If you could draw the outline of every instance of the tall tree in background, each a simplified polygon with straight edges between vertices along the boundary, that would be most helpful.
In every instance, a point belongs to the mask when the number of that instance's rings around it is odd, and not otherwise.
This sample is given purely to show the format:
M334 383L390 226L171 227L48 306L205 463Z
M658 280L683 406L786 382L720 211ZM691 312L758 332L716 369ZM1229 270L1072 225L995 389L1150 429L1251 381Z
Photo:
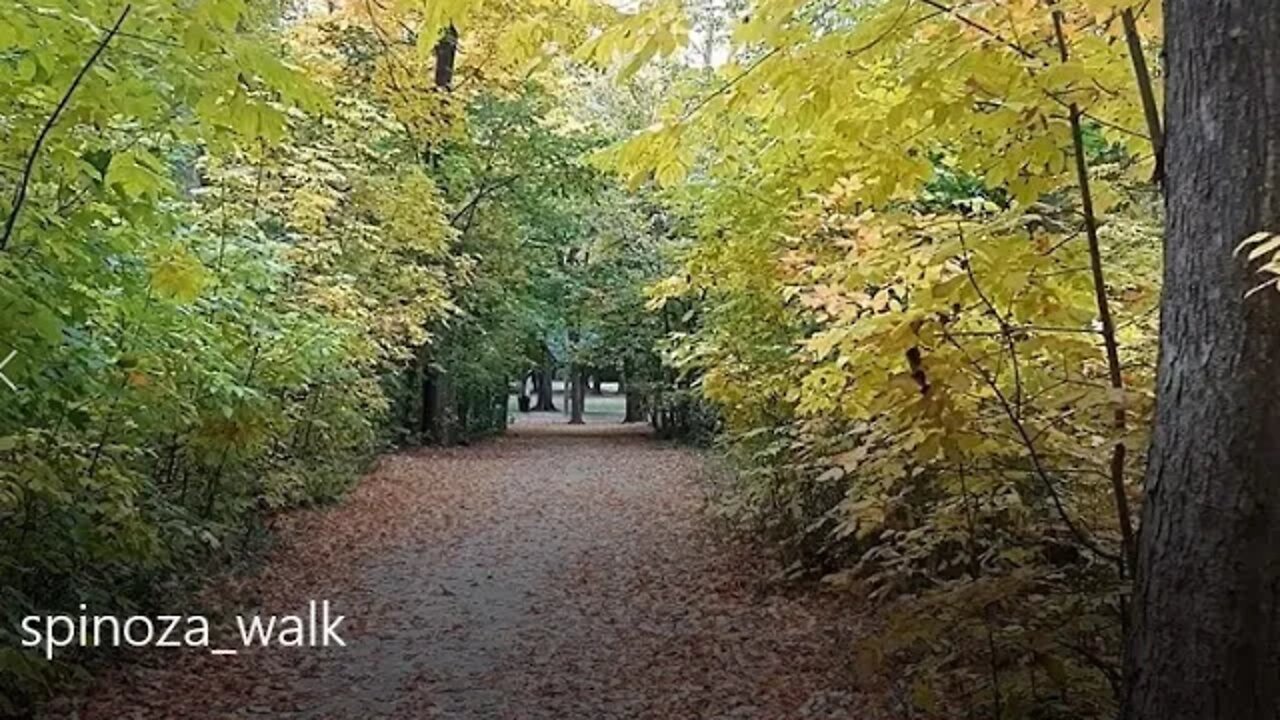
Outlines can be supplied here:
M423 395L421 424L424 440L447 445L451 439L446 407L450 401L450 389L447 375L443 374L429 356L424 356L422 373L423 381L422 389ZM458 33L451 23L444 30L434 49L435 61L434 84L438 93L451 93L457 55ZM438 156L433 150L426 155L433 170L437 169Z
M1280 709L1280 482L1280 295L1273 288L1245 297L1261 280L1233 248L1250 235L1280 229L1280 72L1280 4L1270 0L1168 0L1166 10L1168 152L1165 255L1157 418L1148 472L1132 636L1127 661L1127 717L1138 720L1276 717Z

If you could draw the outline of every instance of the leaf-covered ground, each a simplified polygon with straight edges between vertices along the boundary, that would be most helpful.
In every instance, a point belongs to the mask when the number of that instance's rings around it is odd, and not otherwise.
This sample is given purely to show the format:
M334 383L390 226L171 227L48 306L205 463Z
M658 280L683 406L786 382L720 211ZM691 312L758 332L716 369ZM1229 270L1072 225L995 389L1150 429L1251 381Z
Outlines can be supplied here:
M85 697L54 703L46 717L117 718L772 718L848 717L858 713L847 687L849 644L837 604L812 592L782 592L767 581L773 569L758 550L719 533L704 511L703 459L691 451L656 442L635 427L602 423L570 428L557 415L519 425L509 436L469 447L408 453L387 458L340 506L286 516L278 522L279 543L260 574L217 586L209 597L241 612L285 613L302 611L308 600L329 599L348 619L343 627L347 648L256 650L229 657L196 650L151 650L101 676ZM220 638L230 645L235 630L224 628Z

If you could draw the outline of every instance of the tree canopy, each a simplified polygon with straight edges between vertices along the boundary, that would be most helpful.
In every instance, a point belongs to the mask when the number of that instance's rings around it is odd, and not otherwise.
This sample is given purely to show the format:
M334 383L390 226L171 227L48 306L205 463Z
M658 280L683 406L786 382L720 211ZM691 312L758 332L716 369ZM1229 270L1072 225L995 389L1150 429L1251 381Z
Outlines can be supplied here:
M27 611L82 602L132 606L243 552L273 511L338 498L370 458L394 445L464 441L505 428L512 383L614 372L667 434L713 439L736 472L717 510L785 549L792 578L823 578L868 616L855 663L862 682L910 717L1100 717L1115 714L1124 691L1121 649L1130 618L1146 457L1154 414L1164 231L1163 5L1137 0L646 1L624 8L591 0L344 0L250 3L240 0L18 0L0 18L0 356L17 387L0 406L0 678L40 684L52 672L15 648L8 632ZM1254 290L1274 292L1279 241L1268 226L1228 239L1263 268Z

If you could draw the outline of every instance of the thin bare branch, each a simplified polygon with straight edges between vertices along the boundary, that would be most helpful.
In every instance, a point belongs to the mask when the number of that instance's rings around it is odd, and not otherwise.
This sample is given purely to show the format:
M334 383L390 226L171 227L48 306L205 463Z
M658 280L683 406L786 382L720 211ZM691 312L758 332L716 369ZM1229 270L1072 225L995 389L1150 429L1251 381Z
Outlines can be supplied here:
M1105 282L1096 217L1093 206L1080 112L1078 106L1072 102L1070 109L1070 119L1077 176L1080 191L1094 290L1111 387L1115 391L1122 393L1124 386L1114 322L1111 315ZM1122 440L1114 444L1110 468L1114 497L1122 541L1122 553L1117 563L1121 577L1126 576L1126 565L1132 568L1135 558L1136 546L1124 483L1123 471L1126 449ZM1062 12L1056 9L1052 13L1054 29L1061 59L1065 64L1070 58L1063 28ZM1126 420L1123 404L1118 404L1115 413L1115 422L1118 429L1123 429Z
M1045 66L1049 65L1043 58L1014 41L1007 38L997 31L959 12L956 8L948 6L934 0L920 0L926 4L939 10L953 17L960 22L995 40L1024 58Z
M0 251L4 251L13 237L19 216L27 198L28 190L39 154L48 137L70 102L73 95L111 42L117 35L132 9L132 4L125 6L112 28L103 35L93 52L78 72L57 105L44 124L35 141L27 158L21 178L17 186L11 211L6 219L3 232L0 236Z
M1161 182L1163 178L1164 158L1164 138L1150 74L1143 51L1141 38L1137 28L1136 21L1132 8L1125 8L1121 14L1124 31L1137 83L1155 159L1154 182Z

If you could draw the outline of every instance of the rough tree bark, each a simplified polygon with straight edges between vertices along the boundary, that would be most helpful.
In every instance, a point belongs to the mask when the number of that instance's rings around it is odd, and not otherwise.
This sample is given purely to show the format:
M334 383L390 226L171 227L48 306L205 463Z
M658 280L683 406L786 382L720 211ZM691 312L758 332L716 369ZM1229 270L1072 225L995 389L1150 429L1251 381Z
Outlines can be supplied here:
M436 87L447 90L452 88L458 45L459 35L455 26L451 23L444 30L434 49L436 62L435 66L434 81Z
M450 444L451 435L448 418L446 416L450 393L447 376L440 372L438 368L428 364L423 373L423 390L421 426L423 444Z
M645 420L645 413L642 393L635 387L635 383L632 377L633 372L630 360L625 360L623 366L620 387L625 397L625 410L624 423L639 422Z
M452 433L445 411L449 403L450 390L447 376L428 362L429 355L423 355L422 411L421 426L424 442L449 444ZM436 62L434 80L436 88L447 93L451 87L456 59L458 35L452 23L444 32L435 49ZM428 149L427 156L428 162L434 171L439 156Z
M1256 719L1280 717L1280 295L1273 288L1246 298L1246 292L1263 280L1233 249L1242 239L1261 230L1280 230L1280 29L1280 3L1275 0L1169 0L1165 3L1167 58L1166 233L1157 416L1147 476L1131 637L1127 649L1125 715L1129 720Z
M554 361L548 351L544 366L537 372L536 389L536 395L537 399L534 407L535 411L552 412L557 410L554 404L554 390L553 386L555 373Z
M570 424L584 424L584 409L586 394L586 373L579 365L572 365L569 374L569 381L571 385L566 389L569 399L565 400L571 405L571 413Z

